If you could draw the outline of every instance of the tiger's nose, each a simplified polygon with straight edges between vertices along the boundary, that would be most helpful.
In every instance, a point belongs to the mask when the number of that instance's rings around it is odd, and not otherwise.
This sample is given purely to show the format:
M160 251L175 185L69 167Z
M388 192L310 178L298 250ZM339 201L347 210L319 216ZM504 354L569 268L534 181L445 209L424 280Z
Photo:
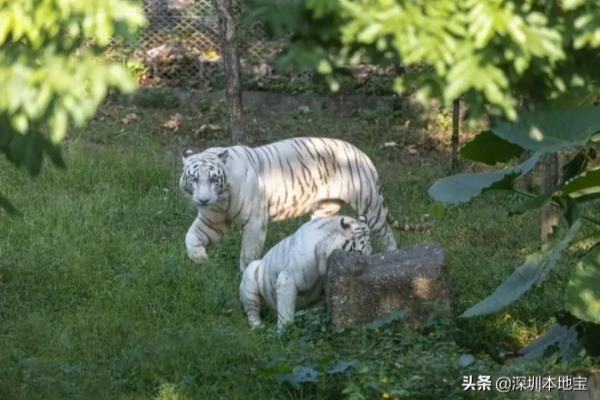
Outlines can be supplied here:
M194 199L197 204L203 206L207 205L209 203L209 199L207 198L203 198L195 197L195 199Z

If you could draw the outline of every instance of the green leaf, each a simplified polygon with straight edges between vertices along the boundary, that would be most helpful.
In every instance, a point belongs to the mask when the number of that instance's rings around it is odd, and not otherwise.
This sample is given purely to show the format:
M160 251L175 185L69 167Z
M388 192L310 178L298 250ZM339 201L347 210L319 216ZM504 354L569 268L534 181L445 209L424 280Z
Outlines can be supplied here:
M568 326L555 323L541 336L521 350L520 352L526 359L536 359L543 356L547 349L555 345L558 346L560 358L564 360L570 359L578 353L582 346L578 338L577 329L576 331L577 325Z
M34 176L38 175L41 170L43 159L43 140L40 140L40 135L37 133L28 133L26 137L27 144L24 158L26 167L28 168L30 174Z
M535 197L526 199L521 203L512 209L509 213L510 216L522 214L533 209L537 209L543 206L551 199L554 194L553 191L545 194L539 195Z
M561 190L560 192L568 195L574 198L600 193L600 167L586 172L569 181Z
M460 150L461 157L474 161L482 162L489 165L494 165L500 162L506 162L513 158L518 157L525 151L519 146L509 142L495 135L492 131L487 130L482 132L469 142L464 145Z
M543 153L549 153L564 149L586 144L592 135L600 131L600 107L575 107L569 108L542 109L533 111L521 111L516 122L503 121L492 126L491 130L498 136L525 149Z
M349 361L340 361L330 366L331 367L327 370L327 374L338 374L347 372L347 371L352 369L356 369L357 362L355 360L351 360Z
M404 317L408 314L407 310L403 309L399 309L401 310L396 310L389 313L385 315L366 325L367 329L373 329L380 328Z
M277 380L289 383L295 387L299 387L300 384L318 382L318 373L315 369L311 367L301 366L296 366L291 373L281 374L277 375L276 378Z
M578 264L567 285L565 301L566 309L572 314L582 320L589 321L596 324L600 324L600 245L596 245Z
M528 160L514 167L491 172L455 175L438 180L428 189L428 193L434 200L449 204L455 204L468 201L486 190L493 189L510 189L515 180L532 169L538 160L540 155L536 153Z
M563 211L563 215L569 227L570 227L578 221L581 215L580 209L577 202L572 198L568 196L561 196L556 198L561 207Z
M317 69L320 74L324 74L324 75L332 73L333 69L331 65L328 61L323 59L324 60L320 60L318 64Z
M590 148L587 153L585 152L578 152L573 158L563 165L562 170L562 184L564 184L576 176L585 171L588 164L588 159L595 159L596 155L594 148Z
M42 146L46 153L49 157L53 164L60 168L66 168L66 164L62 156L61 152L61 148L57 145L54 144L48 140L46 138L42 137L43 142Z
M466 310L461 316L467 318L492 313L510 304L516 300L526 292L535 284L539 284L544 281L548 273L556 264L562 253L573 239L579 228L580 223L578 219L561 238L558 230L555 231L550 241L545 244L540 252L533 253L527 256L525 263L519 267L489 296L477 304Z
M595 201L599 199L600 199L600 193L595 193L593 194L587 195L583 195L577 198L576 201L581 204L586 202Z
M464 353L459 357L458 362L459 366L464 368L474 363L476 360L474 356L470 354Z
M60 142L65 136L67 131L68 125L68 115L66 111L61 108L57 108L54 112L53 116L50 118L51 132L51 140L55 143Z
M9 161L13 162L16 166L21 166L25 158L27 147L27 140L25 136L17 133L13 134L7 147L6 155Z

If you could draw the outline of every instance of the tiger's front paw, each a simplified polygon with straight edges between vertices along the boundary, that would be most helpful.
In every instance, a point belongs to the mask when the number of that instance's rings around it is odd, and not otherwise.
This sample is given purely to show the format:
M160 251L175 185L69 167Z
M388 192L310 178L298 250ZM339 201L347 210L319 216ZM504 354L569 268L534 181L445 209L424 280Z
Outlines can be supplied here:
M256 318L250 317L248 321L252 329L255 329L262 328L262 322L260 318Z
M195 248L187 248L187 252L188 256L194 263L202 265L203 264L207 264L208 262L208 257L206 253L206 251L204 247L197 247Z

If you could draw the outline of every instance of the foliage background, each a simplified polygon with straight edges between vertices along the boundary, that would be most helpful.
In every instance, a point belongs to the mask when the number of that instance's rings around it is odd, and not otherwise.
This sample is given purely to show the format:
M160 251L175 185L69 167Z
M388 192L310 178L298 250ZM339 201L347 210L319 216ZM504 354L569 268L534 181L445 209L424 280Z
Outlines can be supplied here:
M375 0L362 2L340 1L296 1L274 2L267 0L254 0L249 3L248 19L263 20L269 32L275 37L292 31L291 42L280 59L281 63L316 69L324 75L329 75L332 89L338 86L334 74L337 68L361 63L394 64L405 68L393 86L398 92L414 91L417 99L425 101L433 97L441 99L447 107L460 96L471 109L471 116L478 116L487 106L495 114L504 115L513 120L516 116L516 107L525 99L532 101L555 99L580 101L588 97L598 78L598 70L592 66L598 63L600 40L599 7L596 1L568 0L556 2L541 0L515 1L433 1L423 2Z
M111 87L130 92L134 87L134 82L122 65L104 60L96 57L111 40L129 39L144 22L143 14L136 4L122 0L102 0L91 2L78 2L51 0L36 2L25 0L1 0L0 5L0 84L3 94L0 98L0 151L16 166L25 166L31 174L39 174L45 153L56 165L63 165L58 143L64 138L70 123L80 126L93 115ZM0 196L0 207L15 211L8 201Z

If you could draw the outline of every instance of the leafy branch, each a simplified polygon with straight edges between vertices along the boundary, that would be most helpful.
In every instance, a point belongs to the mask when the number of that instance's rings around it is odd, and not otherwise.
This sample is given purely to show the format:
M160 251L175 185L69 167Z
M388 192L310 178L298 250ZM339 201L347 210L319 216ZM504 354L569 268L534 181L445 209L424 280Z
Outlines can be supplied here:
M600 131L600 107L566 107L521 112L515 122L501 121L465 145L461 150L463 157L491 165L518 157L526 151L533 151L534 155L524 162L515 166L491 172L453 175L437 181L429 189L429 193L435 200L448 204L464 203L488 190L510 190L530 199L511 213L516 214L539 208L550 202L561 208L567 229L558 227L540 251L528 255L525 261L489 296L465 311L462 316L469 317L495 312L517 300L533 286L541 284L575 237L583 220L600 227L600 220L580 214L582 204L599 199L600 190L600 168L589 169L587 164L595 158L595 150L586 148L595 141L595 134ZM595 246L576 268L568 284L568 293L565 305L568 311L588 322L600 323L600 250L600 246ZM578 154L563 166L563 178L561 184L551 192L537 195L515 187L516 181L530 171L542 154L566 149L579 149ZM490 152L490 145L496 150Z

